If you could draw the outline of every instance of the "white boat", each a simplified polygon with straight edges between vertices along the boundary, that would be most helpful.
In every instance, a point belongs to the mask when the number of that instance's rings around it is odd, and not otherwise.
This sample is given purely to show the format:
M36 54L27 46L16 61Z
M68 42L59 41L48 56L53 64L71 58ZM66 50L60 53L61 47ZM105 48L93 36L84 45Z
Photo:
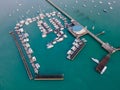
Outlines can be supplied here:
M101 4L104 2L100 1L98 2Z
M75 42L80 42L80 39L75 39Z
M24 45L28 48L31 46L29 45L31 44L27 43Z
M25 38L29 36L28 32L27 34L26 32L24 35Z
M100 73L101 74L102 74L106 71L107 67L108 66L105 66Z
M32 20L35 21L36 21L36 18L33 17Z
M42 37L45 38L46 36L46 34L42 34Z
M70 49L67 53L67 54L71 54L72 51Z
M22 41L26 42L24 43L29 42L29 38L27 38Z
M23 33L21 32L24 32L24 30L25 29L21 28L20 27L19 32Z
M59 37L62 35L58 34L56 35Z
M30 47L28 50L29 55L30 54L34 53L33 52L33 51Z
M17 23L16 26L19 27L20 27L20 23Z
M111 2L108 2L108 5L111 5Z
M110 7L111 11L113 8L114 7Z
M35 68L35 64L33 63L31 64L33 68Z
M62 28L61 26L60 30L64 30L63 26Z
M94 58L90 58L96 63L99 64L99 60Z
M21 20L20 23L21 24L23 25L25 22L24 20Z
M32 55L30 54L29 53L28 58L31 59Z
M67 38L67 36L68 35L64 34L64 38Z
M74 51L77 49L74 45L71 49Z
M67 59L71 59L69 54L67 57Z
M87 7L86 4L83 4L83 7Z
M107 67L108 66L104 66L104 67L100 73L101 74L102 74L106 71ZM99 64L99 60L94 58L90 58L96 63Z
M35 16L36 20L37 20L41 19L40 18L38 15L36 18Z
M76 5L78 2L78 0L76 0Z
M88 41L84 38L82 38L83 43L84 42L86 42Z
M79 46L78 42L77 44L76 42L74 46L78 48Z
M24 48L26 52L28 48L26 47L24 47Z
M95 26L92 26L92 30L96 29L95 28Z
M38 73L38 69L36 68L34 68L34 71L37 75Z
M25 25L29 25L29 22L27 21L26 20Z
M56 44L56 41L54 39L53 44Z
M37 62L35 65L38 70L40 67L40 66Z
M50 32L54 31L50 28L49 31Z
M48 49L52 48L53 46L54 48L54 45L50 43L48 43L47 46Z
M34 56L30 59L31 61L30 62L32 63L36 61L36 57Z
M60 38L56 41L60 42L63 41L63 38Z
M64 34L64 32L62 31L60 31L60 34Z
M20 28L17 26L13 28L16 30Z

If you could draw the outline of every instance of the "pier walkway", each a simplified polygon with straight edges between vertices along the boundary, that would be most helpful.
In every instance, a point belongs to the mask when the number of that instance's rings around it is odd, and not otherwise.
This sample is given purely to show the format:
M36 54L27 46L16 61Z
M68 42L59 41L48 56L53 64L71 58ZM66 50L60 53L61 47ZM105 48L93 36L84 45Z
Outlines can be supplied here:
M15 42L21 57L25 68L27 73L30 80L34 78L33 77L28 65L26 61L25 57L19 44L16 37L14 32L10 32L10 33L13 38Z
M114 48L107 43L104 42L91 32L90 31L86 29L86 34L88 34L92 37L98 42L99 42L106 51L110 53L114 53L116 48ZM78 26L78 24L84 27L84 26L79 23L75 20L69 15L61 9L51 1L49 0L45 0L58 10L72 21L74 21ZM73 36L77 37L74 33ZM79 35L78 36L79 38Z
M48 2L58 10L63 14L69 18L69 19L74 20L73 18L61 9L51 1L49 0L45 0Z

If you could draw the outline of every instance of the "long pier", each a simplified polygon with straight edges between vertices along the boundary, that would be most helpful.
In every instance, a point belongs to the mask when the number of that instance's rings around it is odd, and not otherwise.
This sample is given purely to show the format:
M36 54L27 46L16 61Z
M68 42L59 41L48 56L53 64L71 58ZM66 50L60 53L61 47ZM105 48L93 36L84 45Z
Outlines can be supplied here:
M92 37L98 42L99 42L106 51L110 53L114 53L116 48L114 48L106 43L104 42L91 32L87 29L86 30L86 34L88 34ZM74 20L76 23L77 24L79 24L84 27L83 25L82 25L78 22L65 12L56 5L51 1L49 0L45 0L58 10L72 21ZM73 35L74 35L74 34L73 33ZM79 35L78 34L78 36L79 36Z
M104 42L91 32L90 31L86 29L86 34L88 34L92 37L99 43L101 44L102 48L106 50L109 54L101 60L101 61L96 68L97 71L100 72L101 72L101 71L105 66L108 62L109 58L110 60L110 55L116 52L116 51L120 51L120 48L115 48L110 45L109 44ZM82 26L82 25L75 20L65 12L62 10L52 2L49 0L45 0L47 1L54 7L58 10L63 14L66 16L72 21L74 20L74 21ZM73 32L73 36L78 37L74 35L74 34ZM75 25L77 24L71 23ZM83 25L83 27L84 27L84 26Z
M63 14L66 16L71 20L73 20L73 18L61 9L51 1L49 0L45 0L47 1L58 10Z
M10 32L10 33L14 40L16 44L18 50L22 59L23 63L27 73L30 80L34 78L33 77L28 65L26 61L25 57L19 44L16 37L14 32Z
M57 75L38 75L33 79L36 80L64 80L64 74L61 74Z
M75 20L73 18L61 9L51 1L49 0L45 0L47 1L58 10L70 19L71 20ZM87 29L87 33L90 35L101 44L105 43L104 42L98 38L98 37L88 30ZM81 25L80 22L79 24ZM84 26L83 25L83 27L84 27Z

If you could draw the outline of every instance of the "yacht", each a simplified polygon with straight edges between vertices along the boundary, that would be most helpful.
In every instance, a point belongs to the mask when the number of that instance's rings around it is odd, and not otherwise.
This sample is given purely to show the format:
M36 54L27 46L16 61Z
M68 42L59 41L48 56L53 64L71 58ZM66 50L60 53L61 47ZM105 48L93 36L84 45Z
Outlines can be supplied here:
M95 26L92 26L92 30L96 29L95 28Z
M35 65L38 70L40 67L40 66L37 62Z
M67 53L68 55L71 54L72 51L70 49Z
M36 57L34 55L31 59L31 63L35 62L36 61Z
M94 58L90 58L96 63L99 64L99 60Z
M52 43L48 43L47 46L48 49L54 47Z
M42 34L42 37L45 38L46 36L46 34Z
M56 44L56 40L55 41L54 39L53 44Z
M34 71L37 75L38 73L38 69L36 68L34 68Z
M107 67L108 66L104 66L104 67L100 73L101 74L102 74L106 71ZM99 60L94 58L90 58L96 63L99 64Z
M56 41L60 42L63 41L63 38L60 38Z
M64 38L67 38L67 36L68 35L64 34Z

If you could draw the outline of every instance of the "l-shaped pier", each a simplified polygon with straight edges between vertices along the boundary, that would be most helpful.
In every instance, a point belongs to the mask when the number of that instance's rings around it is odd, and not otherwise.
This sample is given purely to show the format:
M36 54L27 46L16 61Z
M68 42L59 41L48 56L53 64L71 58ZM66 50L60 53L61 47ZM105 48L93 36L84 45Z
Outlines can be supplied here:
M108 53L108 55L103 58L100 62L96 68L96 69L100 74L101 71L105 66L110 58L110 55L114 53L119 50L120 50L120 48L115 48L107 43L104 42L99 38L91 32L88 30L86 30L88 29L83 27L85 26L83 26L75 20L69 15L61 9L51 1L49 0L45 0L49 3L63 14L71 20L71 22L74 26L79 24L80 25L84 28L85 33L81 34L83 35L79 34L81 35L78 34L78 35L74 33L70 30L69 30L72 34L74 36L77 38L82 36L86 34L88 34L92 37L99 43L103 46L101 47L104 48Z
M101 46L107 51L110 53L113 53L115 50L116 49L104 42L95 35L82 25L79 23L69 15L61 9L51 1L49 0L45 0L58 10L72 21L76 22L76 24L79 24L84 27L85 31L86 29L86 34L88 34L92 37L98 42L103 45ZM76 36L77 37L80 35ZM74 36L75 36L75 35L74 34Z

